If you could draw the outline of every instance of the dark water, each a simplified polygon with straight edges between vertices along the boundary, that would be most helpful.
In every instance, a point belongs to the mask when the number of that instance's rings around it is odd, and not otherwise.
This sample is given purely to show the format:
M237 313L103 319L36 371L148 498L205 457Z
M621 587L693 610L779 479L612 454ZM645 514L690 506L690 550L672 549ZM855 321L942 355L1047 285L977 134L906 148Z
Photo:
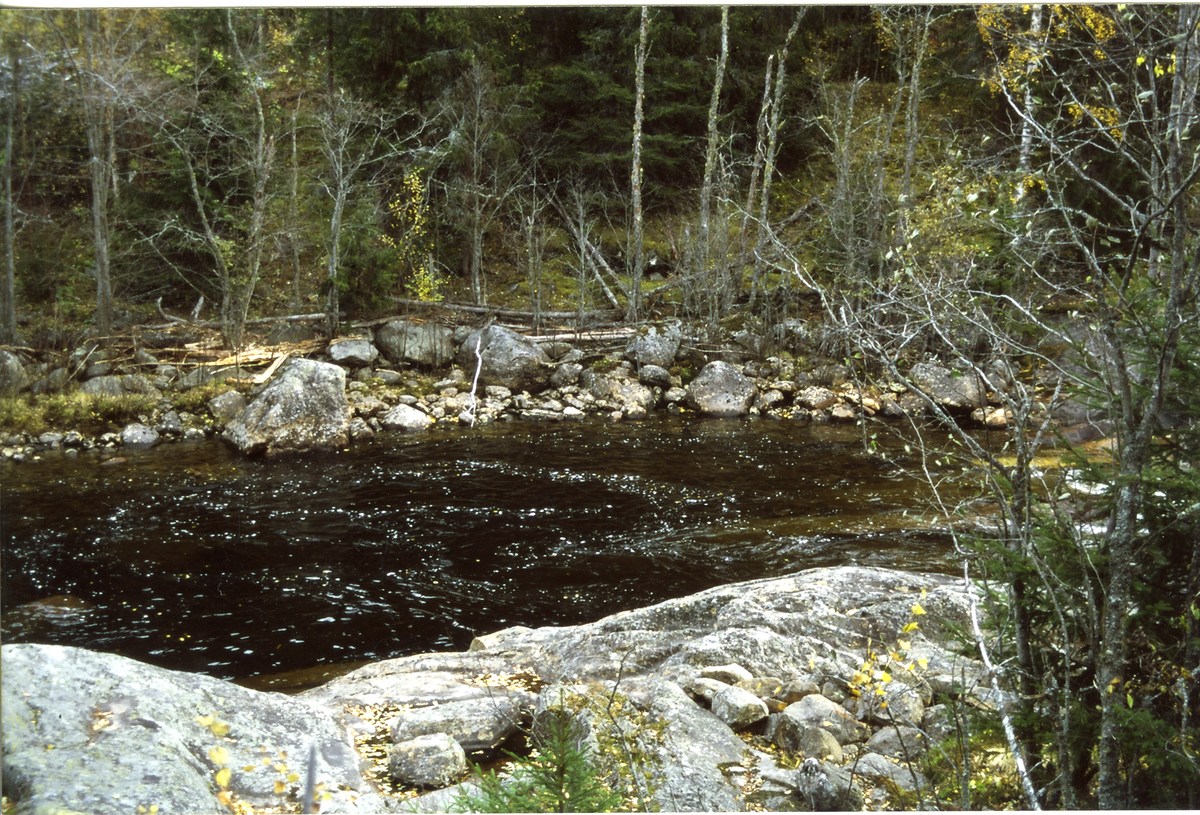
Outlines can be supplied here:
M936 571L949 569L947 538L916 521L926 495L919 482L861 453L861 438L854 428L692 418L635 423L507 424L389 439L340 454L273 462L244 460L215 442L129 454L126 464L104 468L97 457L49 458L38 465L0 465L4 608L56 595L75 595L94 607L51 615L7 615L4 640L64 643L120 653L162 666L238 678L428 651L465 649L474 635L513 625L574 624L732 581L778 575L813 566L854 563Z

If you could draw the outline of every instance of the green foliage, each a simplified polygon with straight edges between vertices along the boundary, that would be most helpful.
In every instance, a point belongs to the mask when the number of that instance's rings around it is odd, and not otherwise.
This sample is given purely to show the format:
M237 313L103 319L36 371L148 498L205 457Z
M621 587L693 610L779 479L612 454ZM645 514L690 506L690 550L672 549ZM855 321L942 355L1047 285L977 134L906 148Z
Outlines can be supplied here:
M483 812L605 812L626 811L623 797L608 786L593 767L584 748L581 729L574 719L567 716L551 716L552 724L539 730L539 747L525 758L509 753L514 762L502 774L494 771L482 773L478 789L463 787L456 802L460 811Z
M112 396L90 395L77 392L38 396L25 394L0 398L0 430L36 434L52 430L57 431L75 430L92 435L115 431L153 411L157 401L152 397L140 395Z

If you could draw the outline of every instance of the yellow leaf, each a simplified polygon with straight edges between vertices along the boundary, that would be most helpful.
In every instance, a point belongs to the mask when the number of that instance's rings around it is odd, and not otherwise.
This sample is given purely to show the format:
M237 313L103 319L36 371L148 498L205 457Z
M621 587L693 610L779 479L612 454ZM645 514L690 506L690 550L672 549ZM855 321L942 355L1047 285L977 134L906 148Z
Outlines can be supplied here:
M214 717L210 716L201 716L196 718L196 722L203 727L207 727L211 726L214 722Z
M242 768L244 772L251 772L256 769L256 765L247 765Z
M224 748L219 746L213 748L208 752L208 756L216 765L221 766L228 764L230 757L228 751Z
M295 772L290 772L287 776L287 781L290 783L294 783L298 782L299 778L298 774Z
M919 625L915 622L910 622L904 626L901 633L909 633L919 628Z
M911 613L916 616L922 615L926 613L920 603L916 603L912 606Z
M216 796L219 803L227 807L232 807L232 799L228 790L221 790Z
M892 681L892 677L887 671L883 671L880 677L880 681L887 683Z
M916 663L923 669L928 669L928 663L927 659L923 658L919 658Z
M906 651L911 648L911 641L898 640L897 644L900 650Z
M282 780L277 780L274 785L274 790L276 795L283 795L285 791L286 786Z
M216 736L223 736L229 733L230 727L227 723L221 722L213 722L209 727L210 731Z
M227 767L225 767L215 773L215 779L218 786L223 788L228 786L231 780L231 770Z
M278 772L282 773L286 773L288 769L286 765L281 763L276 763L273 768Z

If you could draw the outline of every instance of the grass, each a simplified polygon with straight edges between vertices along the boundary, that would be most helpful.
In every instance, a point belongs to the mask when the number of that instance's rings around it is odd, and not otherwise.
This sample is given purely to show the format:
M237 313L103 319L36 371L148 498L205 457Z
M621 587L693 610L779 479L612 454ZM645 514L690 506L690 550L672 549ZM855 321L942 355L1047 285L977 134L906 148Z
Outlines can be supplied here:
M90 435L114 432L152 412L157 402L154 397L143 395L128 395L117 397L74 392L70 393L36 396L26 394L0 398L0 430L11 433L39 434L49 431L64 432L74 430Z

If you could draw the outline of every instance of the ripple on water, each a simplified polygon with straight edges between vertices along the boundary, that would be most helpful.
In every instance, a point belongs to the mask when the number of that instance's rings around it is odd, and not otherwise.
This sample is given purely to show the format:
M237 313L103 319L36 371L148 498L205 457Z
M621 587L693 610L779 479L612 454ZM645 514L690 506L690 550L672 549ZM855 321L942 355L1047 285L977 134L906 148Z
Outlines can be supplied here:
M23 467L2 465L5 607L56 595L72 594L91 604L87 613L34 633L4 623L5 639L68 643L126 654L158 664L230 678L465 647L474 635L512 625L575 624L723 583L848 562L926 570L947 569L948 541L923 522L921 484L860 454L861 436L853 430L786 423L674 419L616 426L598 422L554 425L515 423L383 441L355 451L274 462L242 460L215 442L133 454L121 468L102 467L88 455Z

